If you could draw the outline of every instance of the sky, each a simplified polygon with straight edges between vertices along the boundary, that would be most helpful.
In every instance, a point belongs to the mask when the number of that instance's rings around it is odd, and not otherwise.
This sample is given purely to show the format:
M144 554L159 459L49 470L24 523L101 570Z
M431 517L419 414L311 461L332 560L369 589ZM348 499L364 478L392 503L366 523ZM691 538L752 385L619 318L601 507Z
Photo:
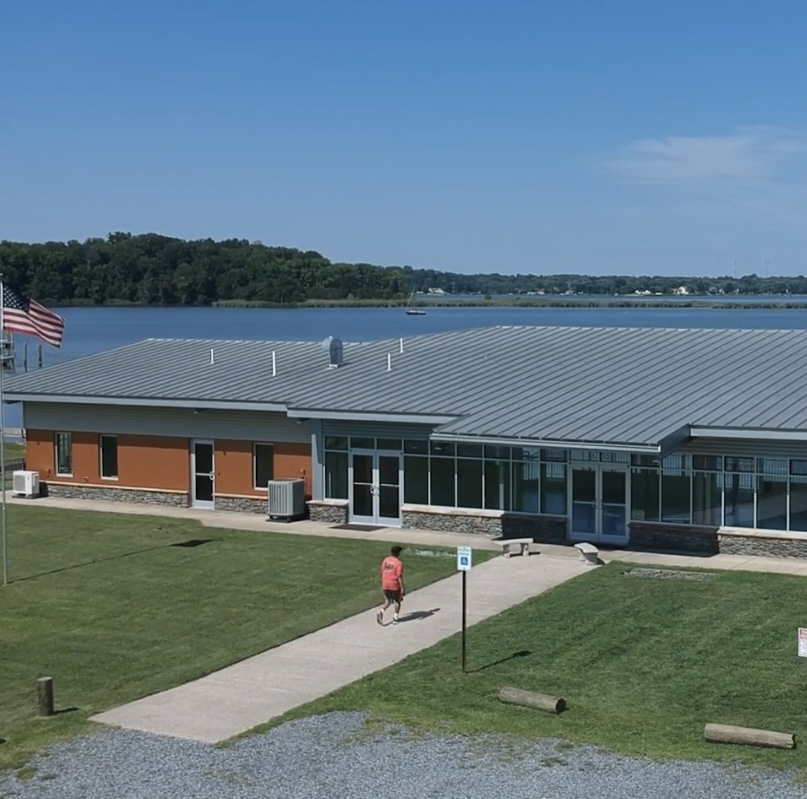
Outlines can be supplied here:
M533 0L125 0L3 0L0 4L0 239L23 241L83 239L115 231L152 232L184 238L238 238L320 252L333 261L363 262L461 272L699 275L794 275L807 273L807 4L802 0L568 0L552 3Z

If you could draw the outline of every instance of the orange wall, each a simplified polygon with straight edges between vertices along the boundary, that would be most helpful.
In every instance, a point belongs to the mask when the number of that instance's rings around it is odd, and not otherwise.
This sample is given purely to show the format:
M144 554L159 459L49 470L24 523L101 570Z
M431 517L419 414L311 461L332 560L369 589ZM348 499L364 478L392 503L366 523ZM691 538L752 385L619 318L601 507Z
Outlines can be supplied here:
M72 433L73 476L59 476L55 475L55 432L28 429L26 433L26 468L39 472L43 481L103 485L111 483L121 487L146 488L187 492L190 487L190 441L186 438L118 435L118 481L102 480L100 474L99 433ZM266 491L257 491L253 485L253 442L219 440L215 442L216 495L265 496ZM275 478L305 478L307 496L311 491L311 461L310 446L306 444L275 443L273 468Z
M216 478L215 493L221 495L231 494L240 495L266 496L266 491L255 490L253 483L253 442L216 440L215 445L215 466ZM306 494L310 495L311 486L310 482L311 460L310 444L273 443L273 470L275 478L306 478Z

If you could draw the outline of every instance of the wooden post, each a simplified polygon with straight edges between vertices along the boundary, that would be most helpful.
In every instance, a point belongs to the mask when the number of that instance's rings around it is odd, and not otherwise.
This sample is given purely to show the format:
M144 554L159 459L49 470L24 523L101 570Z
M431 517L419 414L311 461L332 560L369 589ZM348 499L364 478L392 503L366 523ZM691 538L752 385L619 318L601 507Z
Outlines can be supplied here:
M557 714L563 711L566 707L566 703L565 699L534 692L509 687L505 687L500 690L498 697L501 702L510 704L514 704L541 710L547 712Z
M793 734L789 734L764 730L728 725L710 723L705 725L704 732L705 741L721 743L728 743L785 749L795 749L795 738Z
M53 677L44 677L37 680L38 714L41 717L46 717L54 715Z

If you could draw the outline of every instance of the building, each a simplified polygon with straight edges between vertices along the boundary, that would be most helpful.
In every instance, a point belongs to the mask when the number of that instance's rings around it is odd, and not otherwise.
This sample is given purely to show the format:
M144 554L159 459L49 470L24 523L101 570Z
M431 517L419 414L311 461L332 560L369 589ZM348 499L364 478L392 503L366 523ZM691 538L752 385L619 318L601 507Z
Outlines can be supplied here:
M21 402L27 434L27 468L37 470L49 494L265 512L266 484L271 478L304 477L311 518L331 522L532 536L539 541L589 540L607 545L694 551L807 556L807 331L522 327L499 327L358 344L326 343L149 340L6 380L6 400Z

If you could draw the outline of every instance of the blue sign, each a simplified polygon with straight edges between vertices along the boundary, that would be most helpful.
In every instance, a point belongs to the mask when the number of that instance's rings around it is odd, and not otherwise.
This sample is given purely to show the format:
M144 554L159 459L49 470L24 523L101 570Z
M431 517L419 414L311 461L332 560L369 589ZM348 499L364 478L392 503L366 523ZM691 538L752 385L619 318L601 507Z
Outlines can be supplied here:
M457 547L457 571L470 571L472 564L472 549L469 547Z

